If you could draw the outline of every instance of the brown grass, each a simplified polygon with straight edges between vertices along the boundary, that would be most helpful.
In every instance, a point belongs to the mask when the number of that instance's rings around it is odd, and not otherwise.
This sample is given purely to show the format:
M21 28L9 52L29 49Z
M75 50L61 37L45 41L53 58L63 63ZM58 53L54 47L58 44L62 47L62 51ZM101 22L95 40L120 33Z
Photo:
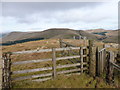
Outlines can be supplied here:
M74 75L74 74L70 76L61 75L57 75L59 76L54 80L50 80L43 82L34 82L28 81L16 82L12 83L14 84L14 88L95 88L96 84L97 81L98 83L98 80L101 81L97 84L97 88L113 88L115 87L111 85L107 85L103 80L104 79L92 80L94 79L88 75L84 74L78 75ZM90 81L94 81L92 82L89 84Z
M22 81L14 83L14 87L33 88L50 88L48 87L53 88L57 87L64 88L88 88L94 88L97 81L96 79L93 83L88 86L86 86L86 83L93 78L86 75L79 76L67 77L63 75L64 76L59 76L61 77L56 80L49 80L48 82L44 82L40 83L34 82ZM19 44L7 46L3 46L2 48L3 52L11 52L22 51L38 49L45 49L55 47L53 48L58 48L59 46L59 40L57 39L49 39L45 40L33 41ZM28 54L16 55L12 55L12 62L20 61L31 60L42 59L51 58L52 54L50 53L34 53L32 54ZM30 64L18 65L12 66L12 71L28 69L39 68L43 67L47 67L52 66L51 62L44 62L40 63L34 63ZM68 42L79 47L80 46L84 46L89 44L84 44L85 41L83 40L76 40L68 39L64 39L65 42ZM11 77L17 77L22 76L33 75L43 73L44 72L36 72L34 73L30 73L24 74L14 75ZM103 88L109 87L113 87L105 84L107 83L103 82L105 81L100 81L104 83L103 84L101 83L97 86L100 87L105 87ZM98 47L103 48L103 44L105 43L99 42L95 42L95 46L100 46ZM69 63L70 65L70 61L65 60L63 61L58 61L57 64L64 64ZM118 49L112 48L108 48L108 50L112 50L113 51ZM51 71L44 71L45 74L46 73ZM59 57L59 53L57 53L58 58ZM64 78L61 80L59 79ZM82 78L84 79L81 79ZM63 82L65 83L62 83ZM75 82L77 83L74 83Z

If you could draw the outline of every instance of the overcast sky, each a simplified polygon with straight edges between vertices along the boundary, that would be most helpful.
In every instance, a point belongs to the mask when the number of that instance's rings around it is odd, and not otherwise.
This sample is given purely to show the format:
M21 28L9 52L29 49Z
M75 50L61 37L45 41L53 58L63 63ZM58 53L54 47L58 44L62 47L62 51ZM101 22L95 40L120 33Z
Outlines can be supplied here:
M100 28L114 30L114 29L118 29L118 2L77 2L54 2L13 2L5 2L3 3L2 4L2 16L0 16L0 22L2 18L2 22L3 21L1 26L0 27L2 27L2 32L19 31L41 31L50 28L69 28L79 30L93 29Z

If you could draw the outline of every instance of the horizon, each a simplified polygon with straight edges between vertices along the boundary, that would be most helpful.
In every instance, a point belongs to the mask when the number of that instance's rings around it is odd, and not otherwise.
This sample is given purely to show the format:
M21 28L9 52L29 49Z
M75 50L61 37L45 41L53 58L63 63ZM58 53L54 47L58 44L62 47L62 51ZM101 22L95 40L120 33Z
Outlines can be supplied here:
M117 30L118 28L118 2L114 1L116 2L2 2L0 5L2 5L2 17L0 17L0 20L3 20L1 25L2 29L1 33L17 31L24 32L31 32L42 31L51 28L68 28L76 30L82 30L97 29L101 28L107 30Z
M67 29L76 30L78 29L67 28L48 28L48 29L37 31L39 30L34 31L36 30L30 31L14 31L2 32L3 33L0 32L2 34L14 32L40 32L51 29ZM97 28L95 29L88 29L84 30L80 29L79 30L85 31L90 30L97 30L101 29L104 30L108 30L106 29L101 28ZM120 30L118 29L113 29L116 30Z

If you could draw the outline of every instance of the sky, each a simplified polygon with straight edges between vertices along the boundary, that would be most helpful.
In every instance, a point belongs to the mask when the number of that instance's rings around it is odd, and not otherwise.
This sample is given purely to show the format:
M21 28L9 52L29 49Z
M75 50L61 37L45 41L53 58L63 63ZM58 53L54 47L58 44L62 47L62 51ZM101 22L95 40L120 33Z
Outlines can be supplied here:
M4 32L21 31L25 32L26 31L42 31L51 28L68 28L77 30L81 30L96 29L101 28L109 30L113 30L118 29L118 2L2 2L1 4L0 2L0 6L2 6L2 15L0 15L0 21L2 21L2 24L1 22L0 27L2 27L2 29L0 32Z

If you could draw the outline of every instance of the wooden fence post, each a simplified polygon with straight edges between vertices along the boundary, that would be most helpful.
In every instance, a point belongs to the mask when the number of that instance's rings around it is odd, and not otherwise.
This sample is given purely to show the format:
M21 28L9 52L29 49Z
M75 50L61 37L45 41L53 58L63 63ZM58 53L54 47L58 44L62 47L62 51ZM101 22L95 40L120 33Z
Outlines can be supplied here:
M53 79L57 78L56 77L56 57L55 48L52 48L52 56L53 68Z
M96 74L96 47L94 45L94 40L89 40L89 73L91 76L95 76Z
M11 87L11 53L8 53L7 55L8 59L8 63L7 61L8 65L7 66L8 74L8 84L10 89Z
M5 74L6 68L5 69L6 65L6 54L3 54L3 64L2 77L2 88L5 88L6 84L6 72Z
M114 69L112 64L110 64L114 62L114 54L111 50L109 53L109 55L107 61L108 64L107 67L106 80L110 85L113 81L113 73Z
M84 42L84 46L87 47L87 40L85 38Z
M103 58L104 62L103 60L104 64L104 68L103 72L105 73L106 71L106 66L107 62L106 57L106 47L104 50Z
M100 53L101 60L100 61L101 70L100 68L100 75L104 74L103 73L104 67L103 54L104 54L102 50Z
M60 46L60 48L63 48L63 45L61 37L59 40Z
M97 47L96 50L96 76L100 76L100 60L99 51L99 47Z
M83 73L83 49L84 48L80 47L80 58L81 62L80 60L81 66L80 64L81 68L81 73Z
M3 70L2 74L3 78L2 79L3 83L2 84L2 88L7 88L8 84L7 86L7 55L5 54L3 54Z
M2 78L2 83L3 81L2 87L5 88L10 89L11 87L11 59L10 58L11 54L10 53L7 53L3 54L3 65Z

